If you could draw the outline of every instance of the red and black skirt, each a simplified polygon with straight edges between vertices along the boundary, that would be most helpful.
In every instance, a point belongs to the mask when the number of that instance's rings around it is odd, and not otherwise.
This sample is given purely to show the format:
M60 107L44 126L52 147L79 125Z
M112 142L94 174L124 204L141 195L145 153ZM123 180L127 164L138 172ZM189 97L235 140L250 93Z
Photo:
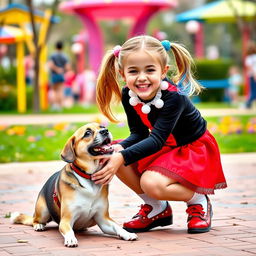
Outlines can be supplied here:
M142 174L145 171L154 171L173 179L188 188L198 193L205 194L214 194L214 190L227 187L226 181L223 173L218 145L214 137L207 130L200 138L193 142L184 146L172 147L171 145L165 146L158 152L142 159L137 162L137 171Z
M137 162L137 171L141 174L145 171L154 171L173 179L188 188L198 193L205 194L214 194L214 189L222 189L227 187L225 178L222 167L218 145L215 139L207 129L206 131L200 138L193 142L182 146L177 146L176 141L172 134L170 135L162 149L156 153L142 159ZM141 118L145 125L151 129L153 128L147 118L147 115L141 112L141 106L136 105L134 108Z

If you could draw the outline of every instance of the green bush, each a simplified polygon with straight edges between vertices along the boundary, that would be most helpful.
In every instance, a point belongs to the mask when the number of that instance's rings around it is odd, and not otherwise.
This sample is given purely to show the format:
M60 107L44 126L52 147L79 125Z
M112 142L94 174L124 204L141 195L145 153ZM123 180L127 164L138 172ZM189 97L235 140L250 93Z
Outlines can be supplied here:
M16 67L12 66L11 66L8 68L4 68L0 66L0 85L5 85L7 84L16 85L16 77L17 71Z
M231 65L233 64L231 60L227 59L207 60L209 59L199 59L195 61L196 67L196 69L195 76L197 80L216 80L227 79L228 77L228 72ZM205 88L205 89L200 96L200 100L204 102L215 101L219 102L223 101L223 100L225 96L225 88Z
M12 66L10 68L6 68L0 67L0 111L16 111L17 109L17 83L16 81L17 71L16 67ZM33 89L31 86L27 86L26 88L27 106L27 110L32 109L33 95Z
M15 86L6 84L5 85L1 84L0 87L0 110L2 111L11 110L15 110L17 107L17 99L16 101L17 96Z
M17 90L16 86L5 84L7 85L0 85L0 111L16 111L17 109ZM32 109L33 95L33 88L31 87L26 87L26 94L27 110L31 110Z
M209 60L207 59L199 59L195 60L196 67L196 71L195 75L198 80L215 80L228 78L228 71L230 67L233 63L232 64L232 60L226 59Z
M10 68L6 68L0 67L0 110L11 110L15 109L17 104L16 101L16 92L15 88L16 82L16 67L12 66L8 67Z

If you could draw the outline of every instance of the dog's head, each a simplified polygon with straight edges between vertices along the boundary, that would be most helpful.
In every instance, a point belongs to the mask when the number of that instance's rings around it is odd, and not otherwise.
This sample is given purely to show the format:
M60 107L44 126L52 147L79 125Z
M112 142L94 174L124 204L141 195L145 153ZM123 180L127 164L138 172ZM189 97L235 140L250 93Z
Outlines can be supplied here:
M97 123L90 123L83 126L76 131L69 139L65 145L61 153L61 156L63 160L69 163L76 163L79 167L84 168L88 168L92 161L100 159L113 153L113 148L110 144L112 140L112 136L110 132L103 126Z

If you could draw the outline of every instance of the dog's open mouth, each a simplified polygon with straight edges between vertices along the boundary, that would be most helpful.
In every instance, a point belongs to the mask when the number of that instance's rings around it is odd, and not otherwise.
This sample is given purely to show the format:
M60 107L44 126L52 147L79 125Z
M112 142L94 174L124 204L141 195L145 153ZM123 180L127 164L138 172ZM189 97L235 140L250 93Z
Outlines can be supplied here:
M109 138L107 138L99 145L93 145L88 149L90 150L88 150L91 155L95 156L102 155L111 154L115 151L114 150L111 144L110 145L111 141Z

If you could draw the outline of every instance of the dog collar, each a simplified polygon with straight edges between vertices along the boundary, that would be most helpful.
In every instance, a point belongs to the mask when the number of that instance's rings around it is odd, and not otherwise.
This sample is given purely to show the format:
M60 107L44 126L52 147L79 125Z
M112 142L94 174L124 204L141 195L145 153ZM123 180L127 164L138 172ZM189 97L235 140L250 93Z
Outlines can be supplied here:
M73 171L74 171L80 176L87 179L91 179L91 175L86 173L80 168L76 166L72 163L71 162L70 166Z

